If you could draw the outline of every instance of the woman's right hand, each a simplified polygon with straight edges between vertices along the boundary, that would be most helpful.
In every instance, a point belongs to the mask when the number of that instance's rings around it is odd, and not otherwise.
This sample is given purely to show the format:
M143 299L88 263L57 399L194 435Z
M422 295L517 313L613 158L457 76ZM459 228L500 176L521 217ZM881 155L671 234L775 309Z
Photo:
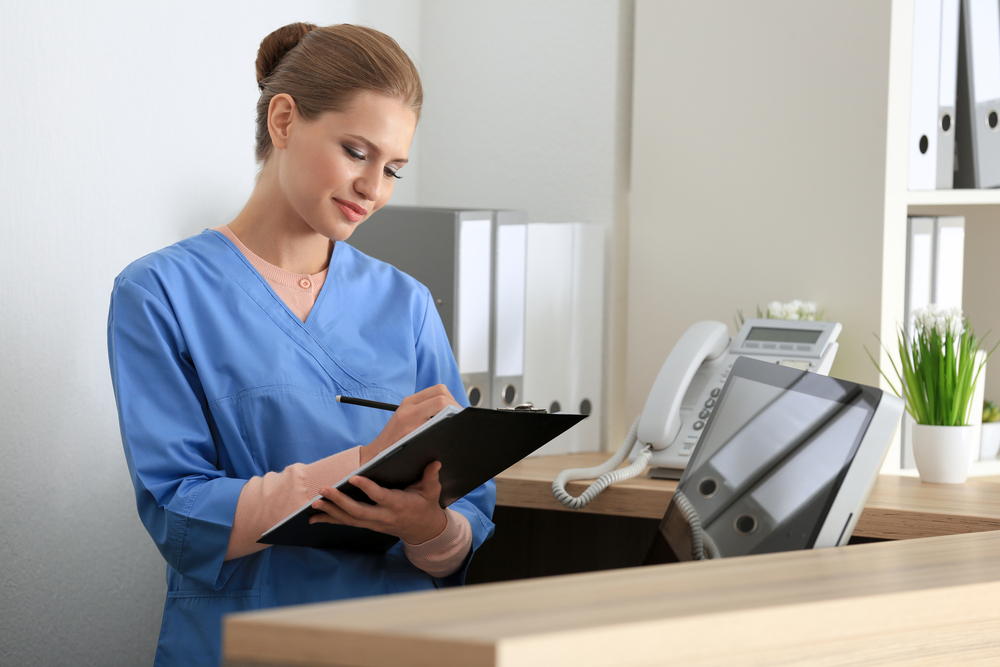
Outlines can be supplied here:
M364 465L374 457L433 417L448 405L458 405L445 384L439 384L423 390L404 399L381 432L372 442L360 448L360 464Z

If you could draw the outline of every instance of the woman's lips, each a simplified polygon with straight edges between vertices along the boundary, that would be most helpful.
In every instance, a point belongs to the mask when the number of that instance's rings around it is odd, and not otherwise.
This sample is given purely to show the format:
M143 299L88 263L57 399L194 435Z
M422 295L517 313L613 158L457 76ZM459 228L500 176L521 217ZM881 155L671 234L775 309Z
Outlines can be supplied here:
M334 200L348 219L352 222L360 222L367 214L367 209L355 203L334 198Z

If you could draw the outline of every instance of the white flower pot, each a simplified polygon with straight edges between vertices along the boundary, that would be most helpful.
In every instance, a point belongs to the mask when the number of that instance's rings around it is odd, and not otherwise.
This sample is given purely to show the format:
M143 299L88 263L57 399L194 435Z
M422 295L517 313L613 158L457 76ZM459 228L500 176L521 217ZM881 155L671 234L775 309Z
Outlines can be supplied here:
M914 424L912 428L912 445L915 462L921 481L948 484L961 484L966 481L974 459L979 450L980 442L980 430L978 426L939 426Z
M982 433L980 453L980 460L996 458L1000 449L1000 422L982 423Z

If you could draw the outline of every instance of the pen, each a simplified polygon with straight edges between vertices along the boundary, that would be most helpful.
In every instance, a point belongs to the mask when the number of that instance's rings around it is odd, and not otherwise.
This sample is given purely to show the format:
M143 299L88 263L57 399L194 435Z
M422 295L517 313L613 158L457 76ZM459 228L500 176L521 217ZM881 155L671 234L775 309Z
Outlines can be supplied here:
M340 395L336 395L335 399L337 402L391 411L394 411L400 406L392 404L369 400Z

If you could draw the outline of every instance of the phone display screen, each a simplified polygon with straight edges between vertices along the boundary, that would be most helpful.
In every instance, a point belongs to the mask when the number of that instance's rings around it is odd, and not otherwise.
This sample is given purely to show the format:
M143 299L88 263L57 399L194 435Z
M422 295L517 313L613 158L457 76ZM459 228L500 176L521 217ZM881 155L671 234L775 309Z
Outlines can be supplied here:
M823 332L818 329L792 329L769 327L752 327L746 337L745 341L803 344L815 344L819 339Z

